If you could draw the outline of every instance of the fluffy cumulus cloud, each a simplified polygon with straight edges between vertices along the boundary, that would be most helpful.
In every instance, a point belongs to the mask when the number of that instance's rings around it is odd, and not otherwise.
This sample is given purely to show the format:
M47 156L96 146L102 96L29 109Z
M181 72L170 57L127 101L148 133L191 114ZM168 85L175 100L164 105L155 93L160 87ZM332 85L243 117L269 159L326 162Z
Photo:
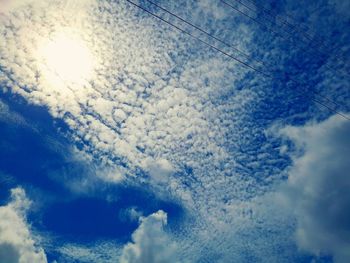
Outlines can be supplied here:
M164 227L167 223L167 214L161 210L146 217L141 217L140 221L140 225L132 235L132 242L127 244L123 249L122 255L120 261L122 263L140 263L144 262L163 263L169 263L178 262L176 250L176 246L170 239L164 230Z
M350 142L349 138L350 130L350 122L338 116L334 116L329 119L321 123L308 125L303 127L287 127L282 130L283 134L289 137L296 144L298 152L294 157L287 188L284 190L284 194L287 198L294 209L297 221L297 225L296 236L298 245L303 249L317 255L321 255L330 254L334 256L334 261L338 263L350 262L350 214L349 210L350 206L350 164L349 160L350 152Z
M5 206L0 207L0 262L13 263L25 263L32 262L43 263L47 262L46 256L42 248L38 247L28 227L25 217L25 211L30 207L30 202L26 197L23 189L20 188L16 188L11 190L11 196L12 200Z

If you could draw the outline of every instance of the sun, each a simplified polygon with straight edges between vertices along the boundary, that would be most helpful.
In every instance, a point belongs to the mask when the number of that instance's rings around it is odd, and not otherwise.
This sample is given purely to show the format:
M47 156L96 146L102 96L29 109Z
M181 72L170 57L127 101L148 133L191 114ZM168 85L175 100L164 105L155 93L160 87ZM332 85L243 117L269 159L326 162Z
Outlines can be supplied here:
M80 84L89 79L90 79L94 69L94 58L86 44L78 37L73 34L66 32L62 32L57 34L56 34L48 40L41 44L38 50L42 61L46 69L45 77L55 81L59 80L67 83L76 84Z

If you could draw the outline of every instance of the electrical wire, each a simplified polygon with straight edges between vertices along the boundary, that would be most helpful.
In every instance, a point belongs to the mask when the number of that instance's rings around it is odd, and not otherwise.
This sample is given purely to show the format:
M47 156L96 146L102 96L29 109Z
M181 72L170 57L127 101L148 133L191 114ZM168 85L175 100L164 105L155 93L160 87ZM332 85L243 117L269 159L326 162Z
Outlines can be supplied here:
M264 66L267 67L267 66L263 61L259 61L251 57L251 56L240 50L231 44L230 44L219 38L211 34L207 31L192 23L188 21L176 14L166 9L154 2L150 0L145 0L158 8L163 11L175 17L181 21L203 33L208 36L223 44L228 47L233 49L245 57L249 59L253 59L257 61L259 64Z
M322 41L318 41L314 39L308 34L300 29L297 25L293 25L284 20L280 21L285 25L293 30L289 31L285 29L281 25L274 21L274 17L271 13L271 10L267 10L264 8L260 7L263 11L264 17L265 19L273 24L278 27L281 27L283 31L287 33L292 37L294 32L293 33L294 27L297 31L297 32L302 34L305 38L309 40L310 41L306 44L309 44L311 48L317 48L319 52L323 54L324 55L329 55L324 53L322 49L320 49L320 46L322 46L327 49L328 49L327 52L331 52L334 50L330 51L329 48ZM247 9L256 14L257 14L256 9L246 4L240 0L233 0ZM342 60L345 58L340 56L336 54L332 54L333 57L338 58L339 58L339 62L346 64L346 62ZM316 42L316 45L312 46L311 47L312 42ZM272 19L267 19L265 15L266 14ZM302 41L305 43L303 40Z
M222 0L219 1L223 3L223 4L229 7L233 10L253 21L261 26L268 31L272 33L281 37L287 41L288 41L292 40L288 37L287 37L279 32L274 30L274 29L269 28L268 26L257 19L239 9L232 4L226 1ZM324 65L327 69L332 70L340 74L343 74L338 69L330 66L326 63ZM307 52L309 51L311 51L304 47L301 47L302 50ZM323 53L317 50L312 50L314 51L321 54L321 55L325 55ZM345 72L343 73L347 74L349 73Z
M240 63L248 68L257 72L268 78L276 78L272 75L264 72L260 70L253 67L247 63L239 59L209 43L196 36L185 30L174 24L173 23L166 20L160 16L152 12L138 4L130 0L125 0L125 1L138 8L152 16L173 27L182 33L189 36L194 39L204 44L222 54ZM310 99L323 106L336 114L337 114L350 121L350 118L348 117L344 114L331 107L316 99L312 98Z
M256 61L261 65L268 67L268 66L273 67L269 62L270 65L268 65L264 62L255 58L254 58L250 55L249 55L230 44L209 33L203 29L196 25L188 21L176 14L166 9L150 0L145 0L163 11L175 17L181 21L189 25L203 33L210 37L227 46L234 49L235 50L244 56L249 59L255 60ZM307 90L310 92L314 93L314 94L319 96L331 103L339 107L343 107L341 105L327 97L316 92L311 90L312 91ZM292 78L290 78L294 83L299 84L305 85L305 83L300 83L296 80ZM273 77L271 74L269 77Z
M333 52L336 47L330 47L325 44L325 41L323 37L319 36L317 32L315 30L311 29L307 26L306 25L306 30L312 32L313 36L312 36L307 32L305 30L299 23L295 18L287 14L284 15L288 18L282 19L282 23L290 27L291 28L297 28L298 31L302 33L310 40L315 38L316 37L318 38L317 42L324 46L326 48L331 50L328 51ZM244 0L255 6L259 7L265 13L269 14L272 18L276 17L277 18L284 17L277 13L277 12L270 9L264 7L261 3L257 3L257 1L249 0ZM289 19L295 22L295 24L289 23L288 20ZM339 51L342 55L346 54L343 52L338 50L337 54ZM335 57L339 57L341 55L335 54L334 55ZM242 2L241 0L238 1Z

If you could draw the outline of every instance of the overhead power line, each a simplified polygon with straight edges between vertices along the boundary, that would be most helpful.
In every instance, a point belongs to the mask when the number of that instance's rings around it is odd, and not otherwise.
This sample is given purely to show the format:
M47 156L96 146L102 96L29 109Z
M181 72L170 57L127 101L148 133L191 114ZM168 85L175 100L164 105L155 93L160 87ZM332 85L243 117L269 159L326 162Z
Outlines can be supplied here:
M244 12L235 6L233 4L223 0L220 0L223 4L227 6L233 10L253 21L258 24L271 33L275 34L281 37L287 41L291 41L290 37L287 37L283 34L271 28L270 28L265 24L259 20ZM327 69L332 70L340 74L343 74L338 69L330 66L326 63L324 65ZM324 54L318 50L313 49L313 51L314 51L322 55L326 55ZM307 52L309 51L311 51L304 47L300 47L302 50ZM347 74L349 73L345 72L343 73Z
M239 53L245 57L249 59L253 59L259 63L259 64L264 66L267 67L267 66L265 63L265 62L257 60L251 57L251 56L240 50L233 45L211 34L207 31L192 23L188 21L176 14L164 8L158 4L150 0L145 0L158 8L163 11L175 17L181 21L203 33L208 36L230 48L231 48Z
M285 27L278 23L274 19L277 14L273 15L273 11L260 6L259 7L264 15L264 19L265 19L273 24L278 27L281 27L283 31L284 31L292 36L293 36L295 31L304 37L309 40L307 44L309 44L311 48L317 48L322 54L326 55L321 48L322 45L322 47L327 49L327 52L331 52L335 49L334 48L326 46L323 41L317 40L309 34L301 29L297 24L292 25L286 20L285 19L281 20L281 23L290 29L292 30L290 31L286 30ZM247 9L256 14L257 14L256 8L252 7L249 5L240 0L233 0ZM343 61L344 57L341 56L337 54L330 54L335 58L339 58L340 63L346 64L346 61ZM300 39L305 43L306 43L302 38ZM253 1L246 0L252 3ZM314 42L315 45L311 46ZM270 19L266 18L270 16Z
M175 28L179 31L183 33L210 47L215 50L232 59L261 74L267 77L270 77L270 75L256 68L241 60L222 50L196 36L193 35L189 32L166 20L156 14L155 14L141 6L129 0L124 0L135 6L139 8L145 12L157 18L167 24Z
M259 7L263 12L268 14L272 17L274 18L278 18L278 19L282 17L282 23L290 27L291 28L295 28L309 39L313 39L318 38L317 42L319 43L328 49L330 49L329 51L333 52L337 47L333 47L327 46L329 45L324 43L326 42L324 38L324 37L319 36L317 32L314 30L309 28L308 26L300 25L300 22L298 21L293 17L287 14L284 15L288 18L285 18L281 15L275 11L272 10L264 7L261 3L257 3L257 1L249 0L245 0L245 1L249 2L255 6ZM340 51L336 52L341 54L342 55L344 55L344 52ZM296 23L291 23L287 20L291 20L295 22ZM341 55L336 54L334 54L335 58ZM312 32L313 36L308 33L308 32ZM242 3L242 1L240 0L239 1Z
M239 59L224 51L194 35L178 26L171 22L152 12L140 5L130 0L124 0L127 2L154 17L176 29L182 33L189 36L194 39L209 47L218 52L232 59L250 69L257 72L262 75L269 78L275 78L272 74L266 73L258 69ZM312 98L310 99L323 106L336 114L337 114L350 121L350 118L333 108L316 99ZM163 11L167 9L161 8L163 9ZM146 0L147 1L151 2L152 1ZM305 92L301 93L304 94Z
M181 21L205 34L206 35L214 39L228 47L232 48L236 51L243 55L245 57L256 61L261 65L268 67L268 66L272 67L274 66L270 64L272 63L267 63L270 65L268 65L264 62L258 59L254 58L250 55L240 50L232 45L209 33L203 29L196 25L188 21L176 14L166 9L154 2L150 0L145 0L158 8L163 11L175 17ZM342 105L341 105L327 97L320 94L314 91L310 90L307 91L314 93L316 95L321 97L327 101L337 106L342 107ZM306 85L303 83L301 83L293 78L288 78L293 82L297 84L299 84ZM273 75L269 74L268 73L268 77L273 78Z

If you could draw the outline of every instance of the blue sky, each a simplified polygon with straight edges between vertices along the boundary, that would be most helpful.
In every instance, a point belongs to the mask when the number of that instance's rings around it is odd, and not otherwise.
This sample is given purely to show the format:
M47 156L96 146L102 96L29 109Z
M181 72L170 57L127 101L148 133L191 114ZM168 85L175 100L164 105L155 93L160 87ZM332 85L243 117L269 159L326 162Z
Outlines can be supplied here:
M0 1L0 262L50 262L54 263L87 262L155 263L162 262L346 262L350 261L349 172L349 111L350 105L349 78L350 2L335 0L309 1L243 1L248 9L237 1L154 1L159 5L221 39L221 44L159 9L147 1L134 2L219 49L272 76L266 77L147 14L127 1L79 1ZM249 19L224 3L228 3L256 20ZM314 101L319 101L336 111L331 111ZM267 16L266 10L279 16Z

